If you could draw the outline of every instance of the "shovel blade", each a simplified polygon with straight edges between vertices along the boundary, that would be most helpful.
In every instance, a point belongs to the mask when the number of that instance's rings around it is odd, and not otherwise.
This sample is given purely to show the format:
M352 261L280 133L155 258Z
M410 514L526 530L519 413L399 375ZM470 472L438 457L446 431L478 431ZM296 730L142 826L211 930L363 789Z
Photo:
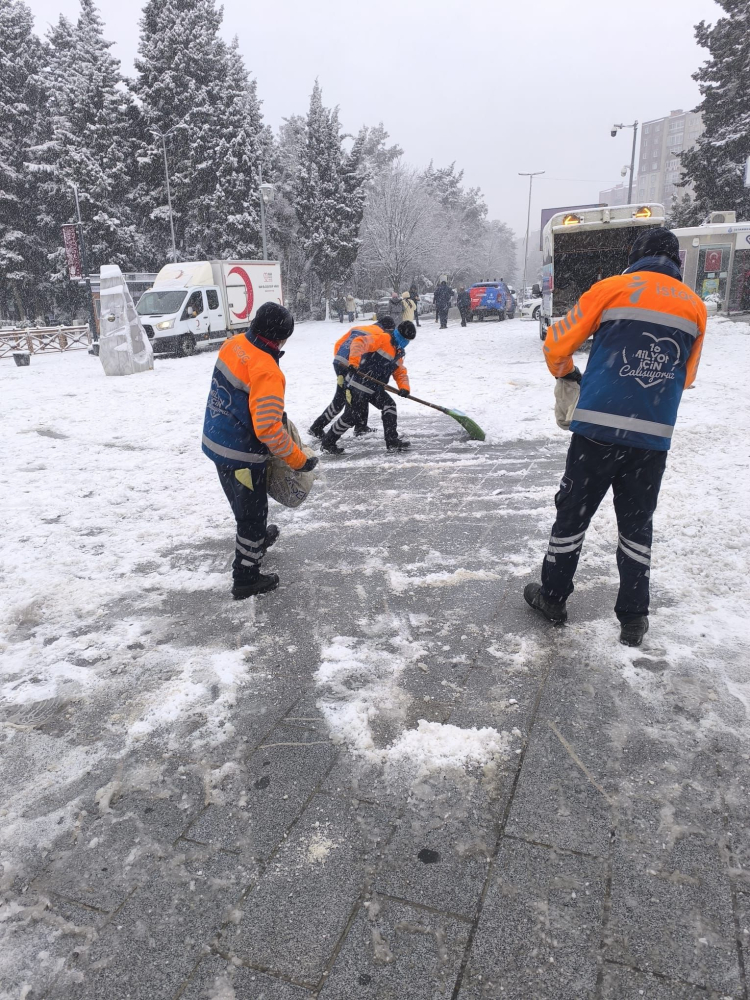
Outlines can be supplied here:
M472 440L484 441L486 436L485 433L478 424L465 414L460 411L453 409L446 409L445 412L458 422L467 432Z

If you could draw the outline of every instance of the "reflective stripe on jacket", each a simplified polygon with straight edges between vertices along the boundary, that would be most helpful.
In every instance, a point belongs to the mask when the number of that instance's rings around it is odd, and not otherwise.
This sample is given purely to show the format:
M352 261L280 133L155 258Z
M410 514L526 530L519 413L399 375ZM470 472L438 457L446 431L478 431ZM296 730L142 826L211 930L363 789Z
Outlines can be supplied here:
M582 381L580 398L569 429L594 440L657 450L668 450L683 389L693 384L698 367L706 325L706 305L680 280L678 268L664 257L639 260L629 272L597 282L580 299L570 312L548 329L544 345L545 360L552 375L560 378L573 370L573 353L593 333L594 337L588 362Z
M307 457L292 440L283 423L285 386L285 378L278 365L279 354L250 335L241 334L224 343L220 351L214 369L205 415L201 450L217 464L240 468L264 464L271 453L283 459L292 469L300 469Z
M404 351L396 346L390 334L378 326L373 326L368 333L359 335L353 342L350 349L349 360L352 365L364 374L369 375L381 382L387 383L392 375L399 388L410 389L407 370L403 362ZM358 378L356 374L351 376L351 384L360 390L370 394L379 390L376 385L365 378Z

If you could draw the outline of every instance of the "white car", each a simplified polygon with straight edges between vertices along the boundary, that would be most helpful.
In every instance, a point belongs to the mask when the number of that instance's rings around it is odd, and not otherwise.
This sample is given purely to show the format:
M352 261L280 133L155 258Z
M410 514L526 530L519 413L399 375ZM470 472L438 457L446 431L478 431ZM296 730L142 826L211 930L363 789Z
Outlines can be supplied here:
M526 319L533 320L538 322L541 314L542 297L534 297L526 300L520 307L520 315L522 319Z

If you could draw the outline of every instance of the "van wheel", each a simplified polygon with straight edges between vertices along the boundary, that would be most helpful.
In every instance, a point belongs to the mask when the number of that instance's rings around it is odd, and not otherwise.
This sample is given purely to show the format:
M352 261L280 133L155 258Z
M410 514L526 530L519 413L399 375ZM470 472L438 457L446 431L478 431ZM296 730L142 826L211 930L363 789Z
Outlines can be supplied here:
M498 322L502 322L506 319L506 315L504 311L499 311L498 314Z
M541 340L544 341L546 338L546 333L547 327L540 313L539 320L539 335Z
M193 355L196 349L196 343L192 334L185 334L179 339L177 353L179 357L187 357Z
M533 310L532 317L533 320L539 321L541 316L541 308L542 307L538 306Z

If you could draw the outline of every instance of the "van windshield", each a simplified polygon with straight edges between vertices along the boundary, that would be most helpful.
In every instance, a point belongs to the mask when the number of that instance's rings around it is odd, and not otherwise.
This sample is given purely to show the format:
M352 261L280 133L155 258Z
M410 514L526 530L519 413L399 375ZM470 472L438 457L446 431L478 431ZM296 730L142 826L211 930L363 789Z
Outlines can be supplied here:
M183 290L160 291L152 290L142 295L137 305L136 310L139 315L159 315L175 313L179 310L186 296L187 292Z

